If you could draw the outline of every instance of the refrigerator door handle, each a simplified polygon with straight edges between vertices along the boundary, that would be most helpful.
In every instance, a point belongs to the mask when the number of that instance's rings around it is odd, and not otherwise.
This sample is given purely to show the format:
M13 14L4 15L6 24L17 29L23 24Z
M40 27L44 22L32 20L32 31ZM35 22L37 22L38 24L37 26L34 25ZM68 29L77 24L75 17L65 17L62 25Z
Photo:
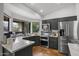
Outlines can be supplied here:
M66 36L69 36L69 24L66 24Z
M69 23L68 25L68 33L67 31L69 37Z

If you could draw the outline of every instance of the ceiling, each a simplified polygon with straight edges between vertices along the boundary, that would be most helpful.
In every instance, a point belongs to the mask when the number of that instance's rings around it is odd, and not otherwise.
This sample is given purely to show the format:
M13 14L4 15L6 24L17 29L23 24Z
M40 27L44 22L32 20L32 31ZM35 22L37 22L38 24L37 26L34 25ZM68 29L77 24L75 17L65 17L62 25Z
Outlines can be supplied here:
M75 3L27 3L24 5L26 5L31 8L31 9L35 11L42 16L45 16L55 11L68 6L75 5Z
M68 6L75 5L75 3L7 3L9 4L5 4L5 8L13 13L15 13L19 15L23 15L21 16L27 17L33 19L41 19L41 17L44 17L49 14L54 12L55 11Z

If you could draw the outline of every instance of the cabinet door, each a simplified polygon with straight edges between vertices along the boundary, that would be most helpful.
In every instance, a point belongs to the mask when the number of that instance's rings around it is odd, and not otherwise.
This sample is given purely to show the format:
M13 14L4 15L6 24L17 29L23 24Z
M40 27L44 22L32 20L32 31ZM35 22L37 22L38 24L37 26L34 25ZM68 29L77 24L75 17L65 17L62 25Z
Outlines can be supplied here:
M32 45L27 47L26 47L22 49L15 52L15 56L32 56Z
M26 40L35 41L35 45L40 45L40 36L33 36L24 38Z
M14 56L16 54L12 53L11 53L3 47L3 56Z
M49 48L54 48L54 41L51 37L49 40Z
M31 39L29 40L35 41L35 45L40 45L40 36L33 36L29 38Z
M56 39L54 39L54 48L57 49L58 49L58 40Z
M0 45L0 56L2 56L2 50L3 52L1 44L1 42Z
M58 49L58 39L56 38L50 38L49 41L49 48Z

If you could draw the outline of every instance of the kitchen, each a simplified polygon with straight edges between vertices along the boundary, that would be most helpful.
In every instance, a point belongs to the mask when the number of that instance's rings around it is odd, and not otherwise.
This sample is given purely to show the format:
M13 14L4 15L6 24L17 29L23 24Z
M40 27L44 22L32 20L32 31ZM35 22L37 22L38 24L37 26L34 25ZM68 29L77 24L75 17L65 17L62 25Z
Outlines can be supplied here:
M71 48L77 47L79 42L78 39L78 28L79 26L77 18L78 20L78 14L75 12L78 12L78 4L73 3L67 4L62 3L60 4L52 4L54 3L45 4L47 3L43 4L45 3L42 4L38 3L35 5L31 3L25 3L27 4L20 3L16 3L10 4L12 3L5 4L7 3L2 4L0 3L2 8L0 16L3 19L0 19L1 21L1 23L0 27L1 25L0 29L1 28L0 32L2 32L1 37L0 35L1 40L0 44L1 50L0 49L1 54L0 55L5 56L35 56L36 55L41 56L39 55L44 56L66 56L79 55L76 51L75 54L72 48L71 50ZM51 13L53 9L54 12L51 15ZM42 9L40 8L44 9L44 11L39 9ZM48 13L46 9L50 10L48 11ZM40 12L37 11L41 10L40 11ZM75 49L78 50L78 48ZM53 7L52 9L50 8ZM48 14L50 15L45 15ZM26 11L27 9L27 13Z

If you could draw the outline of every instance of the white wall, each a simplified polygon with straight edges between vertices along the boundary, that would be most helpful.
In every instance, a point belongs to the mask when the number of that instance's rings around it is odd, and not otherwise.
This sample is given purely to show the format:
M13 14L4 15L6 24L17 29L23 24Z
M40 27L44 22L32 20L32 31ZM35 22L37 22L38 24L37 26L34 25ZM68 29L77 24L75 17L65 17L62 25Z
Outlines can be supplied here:
M64 7L55 11L48 15L44 17L44 19L48 19L59 18L63 17L72 16L76 15L76 5L72 5L70 6Z
M1 42L3 39L3 5L4 4L0 3L0 56L2 53L2 49Z
M79 3L76 4L76 9L77 19L79 22Z

